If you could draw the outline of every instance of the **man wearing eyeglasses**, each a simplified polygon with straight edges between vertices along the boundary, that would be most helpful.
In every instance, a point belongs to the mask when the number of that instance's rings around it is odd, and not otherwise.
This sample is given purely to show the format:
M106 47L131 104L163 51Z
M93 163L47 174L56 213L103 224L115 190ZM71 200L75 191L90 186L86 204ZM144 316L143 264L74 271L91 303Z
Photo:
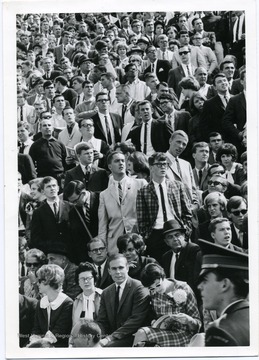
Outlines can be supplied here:
M222 165L217 163L213 163L208 169L207 175L208 177L208 181L210 181L213 175L214 176L221 176L224 181L224 185L227 176L225 167ZM236 184L233 184L227 181L226 184L226 189L224 189L224 196L228 199L229 199L233 196L240 195L240 186ZM214 187L210 185L208 185L208 189L203 192L202 195L202 201L207 196L209 192L216 191L223 192L218 188L214 189ZM221 182L220 178L219 181Z
M244 228L244 222L245 216L247 213L247 203L245 199L243 197L239 196L232 196L228 202L227 207L228 216L232 223L231 225L232 237L232 243L244 249L248 249L248 235Z
M184 46L180 47L179 51L180 63L181 64L176 67L172 67L174 68L169 71L168 78L168 85L169 87L174 89L175 92L179 100L182 89L179 85L179 82L185 77L186 77L190 76L194 74L195 68L192 64L191 61L191 48L188 44Z
M95 237L87 244L88 252L88 254L90 258L96 269L96 271L98 275L96 283L95 286L101 289L104 289L113 283L113 281L108 271L108 257L107 246L106 241L103 240L97 237Z
M161 264L162 255L170 248L163 242L163 230L164 222L174 219L178 221L178 222L186 231L188 237L191 233L192 226L191 221L192 215L189 201L185 192L184 185L178 181L170 181L166 179L166 175L169 163L165 153L155 153L148 159L150 167L152 181L149 184L138 191L137 202L137 216L139 231L142 236L147 246L147 254L154 258Z
M168 60L162 60L158 59L157 53L157 49L152 45L148 46L148 47L146 51L146 55L148 60L144 60L144 68L145 66L144 74L151 72L152 73L156 74L157 77L160 82L167 81L168 77L168 73L171 68L171 66Z
M183 59L180 53L180 51L181 47L188 47L190 52L190 64L195 68L199 67L199 66L207 68L206 67L206 62L204 57L200 49L199 48L192 45L190 45L190 38L189 34L187 30L181 30L178 35L179 37L179 41L181 46L180 49L174 53L174 55L172 67L174 69L182 63L183 63ZM193 74L194 73L189 70L191 73L187 75L193 75Z

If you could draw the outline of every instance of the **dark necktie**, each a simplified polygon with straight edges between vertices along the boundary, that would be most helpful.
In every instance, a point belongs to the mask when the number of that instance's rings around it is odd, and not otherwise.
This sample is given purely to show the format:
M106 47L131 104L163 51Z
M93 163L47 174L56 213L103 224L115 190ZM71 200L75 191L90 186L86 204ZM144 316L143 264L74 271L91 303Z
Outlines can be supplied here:
M182 175L180 166L178 158L175 158L176 163L178 172L181 178L182 178Z
M151 72L154 72L154 65L155 64L151 63Z
M25 146L24 143L22 143L19 148L19 153L22 154L24 153Z
M118 286L116 287L115 300L115 314L117 313L119 305L119 300L120 286Z
M68 126L67 125L67 130L69 134L70 135L71 135L73 128L74 127Z
M112 143L112 142L110 130L108 121L108 117L106 116L104 116L105 120L106 129L107 137L107 142L110 146Z
M86 169L85 176L85 180L86 188L88 188L88 184L90 176L90 171L88 167L88 166L89 165L85 166L85 171Z
M147 121L144 125L144 146L143 150L144 154L147 154Z
M161 184L159 184L160 195L161 197L162 209L164 222L168 221L167 220L167 216L165 202L164 196L163 189Z
M119 198L120 204L122 201L123 194L122 190L122 186L120 182L118 182L118 188Z
M78 95L76 103L76 105L80 104L80 95Z
M127 106L123 104L122 107L122 122L124 126L125 113L126 113Z
M21 121L25 120L23 118L23 106L20 106L20 121Z
M198 175L199 173L199 187L201 187L202 175L202 171L200 168Z
M101 265L99 265L98 268L98 276L100 282L102 276L101 275Z
M189 65L186 65L188 74L189 77L191 74L190 70Z
M25 267L24 262L21 262L21 275L22 277L25 276Z

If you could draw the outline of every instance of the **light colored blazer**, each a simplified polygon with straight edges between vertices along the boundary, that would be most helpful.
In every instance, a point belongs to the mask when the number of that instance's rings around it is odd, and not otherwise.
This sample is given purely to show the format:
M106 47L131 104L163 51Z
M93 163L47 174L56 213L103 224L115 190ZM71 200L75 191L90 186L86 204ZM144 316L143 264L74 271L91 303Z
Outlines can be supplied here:
M72 148L81 141L82 135L78 128L78 124L75 124L75 125L72 131L71 135L69 135L67 128L66 128L60 132L58 136L58 140L62 142L64 145Z
M121 204L120 204L118 196L118 191L116 187L116 183L112 181L106 190L100 193L100 199L98 212L99 228L98 236L107 242L109 254L118 253L117 242L118 237L126 232L126 233L130 233L137 224L136 201L138 190L147 184L146 180L127 177Z
M73 308L72 316L73 326L80 320L80 316L83 310L83 293L80 293L75 299L74 301ZM94 302L95 308L94 319L91 320L96 320L99 310L100 305L100 301L102 292L102 289L96 288L95 289L95 298Z

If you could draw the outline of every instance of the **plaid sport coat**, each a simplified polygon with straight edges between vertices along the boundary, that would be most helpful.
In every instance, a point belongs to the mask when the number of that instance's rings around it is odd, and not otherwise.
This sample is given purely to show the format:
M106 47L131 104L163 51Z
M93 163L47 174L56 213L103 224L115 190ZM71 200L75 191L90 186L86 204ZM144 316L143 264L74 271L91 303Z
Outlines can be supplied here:
M157 217L159 206L158 200L155 189L153 181L151 182L139 190L138 192L136 204L137 212L137 218L139 230L144 239L147 239L150 235ZM181 182L177 181L172 181L166 180L167 193L169 204L171 208L176 220L186 229L186 234L189 235L191 234L192 225L191 220L192 216L191 209L191 204L187 197L185 191L184 186Z

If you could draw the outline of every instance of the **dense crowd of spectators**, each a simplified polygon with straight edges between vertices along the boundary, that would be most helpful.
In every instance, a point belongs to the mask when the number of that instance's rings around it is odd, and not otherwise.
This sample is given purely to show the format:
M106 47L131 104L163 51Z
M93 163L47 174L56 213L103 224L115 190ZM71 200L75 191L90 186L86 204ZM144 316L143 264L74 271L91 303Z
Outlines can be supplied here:
M213 321L220 318L223 308L206 298L206 286L199 274L208 266L208 258L201 259L211 244L239 259L232 267L240 270L242 262L248 255L246 105L245 15L243 11L197 11L188 13L168 12L38 14L17 15L17 118L18 140L18 200L20 307L20 330L19 339L21 347L56 347L189 346L195 335L205 333ZM238 293L234 275L228 276L234 283L227 305L248 298L248 285L243 285ZM245 316L242 336L233 345L249 345L248 315ZM205 344L213 344L210 333ZM229 268L230 261L220 265ZM213 292L216 300L220 289Z

